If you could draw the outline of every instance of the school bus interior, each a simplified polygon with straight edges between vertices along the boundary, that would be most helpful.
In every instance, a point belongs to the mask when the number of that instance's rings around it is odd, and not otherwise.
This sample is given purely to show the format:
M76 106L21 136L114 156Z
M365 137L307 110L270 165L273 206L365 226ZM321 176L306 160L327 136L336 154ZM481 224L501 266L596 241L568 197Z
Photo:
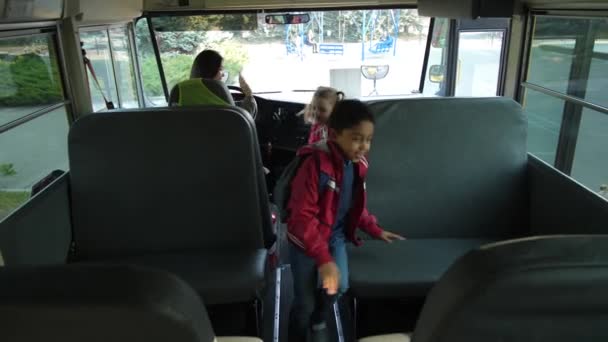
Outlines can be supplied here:
M319 85L333 86L369 104L376 118L367 185L368 208L385 228L408 238L388 245L365 236L363 247L348 246L350 290L334 306L329 326L331 341L605 341L608 335L604 327L608 306L603 294L608 282L608 104L604 93L608 82L608 0L451 1L441 0L296 0L184 0L5 0L0 3L0 232L0 339L8 342L50 340L79 341L287 341L293 286L286 234L272 193L277 178L307 140L310 126L301 113ZM169 106L171 88L189 77L192 60L204 48L218 49L224 57L225 82L237 105L244 97L237 77L242 74L252 88L258 111L255 117L239 106ZM307 43L311 34L318 40L318 53ZM290 20L266 21L269 12Z

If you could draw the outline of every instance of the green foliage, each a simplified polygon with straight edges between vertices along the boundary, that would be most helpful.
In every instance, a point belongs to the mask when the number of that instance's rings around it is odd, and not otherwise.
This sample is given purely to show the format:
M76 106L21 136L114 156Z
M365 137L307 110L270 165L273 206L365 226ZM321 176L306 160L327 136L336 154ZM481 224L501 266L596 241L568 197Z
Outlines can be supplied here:
M257 19L257 14L251 13L243 13L239 14L215 14L200 16L178 16L156 17L152 19L153 25L156 31L161 32L197 31L201 32L212 31L241 31L245 30L250 31L256 30L258 24Z
M11 163L3 163L1 164L0 165L0 175L5 176L10 176L18 174L14 168L14 165Z
M9 80L5 79L0 84L0 105L7 106L32 105L48 104L57 102L62 100L63 96L57 63L52 58L50 61L48 56L42 57L33 53L15 56L12 60L8 58L0 61L0 74L9 76Z
M146 56L140 61L141 69L141 76L143 80L143 85L145 93L149 96L162 96L163 92L157 64L154 56Z
M143 19L138 20L135 26L135 35L136 47L138 54L140 58L144 58L151 55L152 55L153 57L154 53L150 37L149 27L145 18L141 18Z
M167 55L163 54L162 61L168 87L169 90L171 90L173 86L180 82L189 78L191 69L192 63L194 59L194 55L185 55L181 54L171 55ZM160 80L159 82L159 89L160 87ZM162 87L161 90L162 93Z
M28 200L30 193L25 191L18 191L14 192L2 191L0 189L0 222L3 219L15 209Z
M205 33L192 31L178 32L157 32L157 42L158 40L160 50L164 53L190 54L195 52L200 44L205 42Z

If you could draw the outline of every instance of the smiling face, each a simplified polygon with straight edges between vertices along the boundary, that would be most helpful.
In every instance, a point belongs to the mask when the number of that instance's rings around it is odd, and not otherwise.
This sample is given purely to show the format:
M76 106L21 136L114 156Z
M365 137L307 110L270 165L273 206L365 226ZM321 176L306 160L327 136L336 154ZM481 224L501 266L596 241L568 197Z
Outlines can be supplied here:
M356 163L360 161L370 150L374 131L374 125L371 121L362 121L358 124L352 127L343 129L338 132L334 132L334 140L342 150L346 158Z

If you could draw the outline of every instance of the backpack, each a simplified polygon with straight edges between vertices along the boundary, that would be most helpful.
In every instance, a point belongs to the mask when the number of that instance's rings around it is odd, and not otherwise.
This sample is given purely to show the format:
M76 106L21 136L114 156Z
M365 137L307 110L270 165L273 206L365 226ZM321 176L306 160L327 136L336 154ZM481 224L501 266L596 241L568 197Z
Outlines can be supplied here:
M285 168L276 182L273 191L273 199L278 209L279 217L279 221L282 223L286 223L288 215L287 207L291 194L291 183L302 163L310 154L305 154L307 155L296 156ZM318 149L329 153L329 148L326 141L322 140L314 144L313 145Z
M288 214L287 209L288 202L291 194L291 183L303 161L308 155L296 156L285 168L276 182L273 191L273 196L275 203L278 208L279 218L281 223L286 223Z

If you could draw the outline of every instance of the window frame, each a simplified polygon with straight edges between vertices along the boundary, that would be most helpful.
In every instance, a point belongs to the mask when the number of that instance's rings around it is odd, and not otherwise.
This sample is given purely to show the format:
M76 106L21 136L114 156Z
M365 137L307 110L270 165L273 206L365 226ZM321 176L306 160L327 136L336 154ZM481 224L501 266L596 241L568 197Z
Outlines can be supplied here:
M251 13L264 14L291 12L326 11L368 10L401 9L414 9L419 10L417 6L409 4L393 4L389 5L359 5L339 7L331 6L318 8L304 7L298 7L286 9L246 9L224 10L184 10L176 11L170 10L144 11L141 16L134 20L134 27L141 20L146 20L149 28L153 50L156 58L162 88L168 104L169 100L170 90L168 87L162 62L160 49L153 25L152 19L156 17L172 16L183 17L201 15ZM401 95L403 96L409 96L423 93L426 70L428 66L428 60L427 56L430 52L430 46L432 38L434 17L429 17L429 27L427 31L427 39L424 57L421 70L420 81L418 88L413 90L412 94ZM450 19L450 26L448 35L453 31L452 26L455 21ZM137 57L139 53L135 50ZM140 77L140 82L143 82Z
M556 150L556 156L552 166L566 174L571 175L575 157L576 148L582 116L583 109L587 108L603 114L608 115L608 107L594 103L570 94L572 74L586 74L585 82L589 81L589 71L593 54L589 54L589 59L586 70L577 69L575 63L572 64L569 76L569 82L566 94L529 82L527 78L530 67L532 46L534 36L535 18L540 17L550 17L576 19L600 19L608 17L608 11L595 11L591 12L563 10L539 11L531 10L528 14L526 20L524 47L522 51L518 90L516 100L523 105L526 88L546 95L564 100L565 104L561 114L560 130ZM587 47L590 41L595 41L586 36L587 44L581 48ZM580 48L578 40L574 49ZM587 83L585 83L585 93L587 90Z
M75 115L73 105L73 94L70 86L66 62L65 53L63 49L62 35L60 22L23 23L0 25L0 39L5 39L26 38L36 36L45 36L50 40L49 44L53 46L58 69L59 79L62 89L62 100L47 105L39 109L4 124L0 125L0 136L35 120L51 114L58 109L63 108L65 112L67 129L69 130L75 119ZM8 216L0 217L0 223L11 215L21 206L30 201L32 197L32 192L29 197L15 208L8 212ZM68 159L67 154L64 158Z

